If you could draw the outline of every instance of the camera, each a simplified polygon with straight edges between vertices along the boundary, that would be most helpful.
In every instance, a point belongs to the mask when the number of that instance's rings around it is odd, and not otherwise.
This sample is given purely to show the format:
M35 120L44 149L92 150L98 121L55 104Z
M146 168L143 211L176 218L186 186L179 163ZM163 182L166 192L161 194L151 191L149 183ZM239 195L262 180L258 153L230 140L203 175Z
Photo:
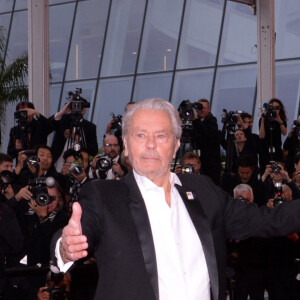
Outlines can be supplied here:
M193 174L194 172L194 165L187 163L189 164L184 164L182 167L182 174Z
M272 161L271 163L272 173L278 174L282 168L281 169L280 165L278 165L278 162L276 162Z
M71 113L80 113L84 108L88 108L90 107L90 103L85 99L80 96L81 92L82 94L82 89L77 87L74 93L71 91L68 92L68 99L71 100L69 107L71 111Z
M112 168L112 162L111 158L107 155L101 155L96 163L96 165L97 169L98 169L103 172L105 172Z
M75 160L70 166L70 172L74 174L74 175L78 175L82 174L83 170L83 166L82 163L78 162L80 161Z
M237 197L237 199L244 203L249 204L249 201L242 196L241 195Z
M1 185L1 192L4 196L5 191L9 184L13 182L14 178L14 173L13 173L8 170L3 170L0 174L0 179L2 184Z
M193 103L192 103L188 100L183 100L180 104L178 108L179 115L182 120L183 124L183 128L185 126L191 126L194 115L194 113L193 109L199 110L203 109L203 105L202 104L197 102Z
M18 122L22 123L26 123L28 118L28 112L25 110L19 110L21 111L16 111L14 114L14 119Z
M65 288L51 287L48 288L43 291L47 291L49 294L49 299L52 300L65 300L68 294Z
M123 130L122 129L122 120L123 116L119 114L120 115L116 115L113 113L111 113L111 116L114 122L113 121L111 129L115 129L119 131Z
M39 178L29 179L28 184L33 195L32 197L36 202L37 205L42 206L48 205L50 203L54 200L55 200L55 196L50 196L48 193L47 187L53 187L55 183L55 179L52 177L37 177Z
M34 167L37 167L39 165L39 161L40 161L38 157L35 155L33 155L37 152L34 150L24 150L23 152L27 157L25 161L23 162L26 163L27 163Z
M272 121L274 121L276 117L276 111L275 106L274 108L272 104L268 104L266 108L266 113L265 115L267 120Z

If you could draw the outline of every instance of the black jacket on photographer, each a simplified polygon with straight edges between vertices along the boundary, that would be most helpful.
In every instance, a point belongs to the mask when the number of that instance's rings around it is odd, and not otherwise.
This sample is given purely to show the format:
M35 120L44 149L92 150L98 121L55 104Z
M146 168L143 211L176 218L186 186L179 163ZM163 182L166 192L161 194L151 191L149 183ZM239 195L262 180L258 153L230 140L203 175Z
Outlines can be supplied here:
M12 158L17 158L18 152L15 147L16 139L20 139L23 140L22 145L22 150L28 150L33 149L34 146L40 144L47 144L47 140L48 136L54 129L53 125L51 123L47 118L40 114L40 118L34 118L31 122L27 124L24 131L22 129L20 133L20 128L18 125L11 128L10 132L10 136L8 145L7 152ZM22 132L27 136L25 136L26 144L22 138ZM21 132L21 137L20 135Z
M66 129L72 129L72 118L70 113L62 116L61 120L55 120L53 114L49 119L54 127L55 132L51 148L53 155L53 161L56 162L59 157L60 157L64 150L65 145L67 141L64 134ZM88 153L92 156L96 155L98 151L98 146L96 130L96 125L89 121L82 118L81 125L83 131L82 131L85 137L86 145L86 149Z
M283 145L283 150L287 152L287 154L285 158L285 162L286 168L291 178L293 176L294 166L294 162L296 155L300 150L299 130L299 126L298 126L294 128L293 132L290 132Z
M220 137L218 128L217 119L209 112L207 116L203 119L198 118L193 121L193 136L194 148L195 148L200 150L201 168L201 174L204 174L210 177L216 184L220 184L221 169L220 146Z

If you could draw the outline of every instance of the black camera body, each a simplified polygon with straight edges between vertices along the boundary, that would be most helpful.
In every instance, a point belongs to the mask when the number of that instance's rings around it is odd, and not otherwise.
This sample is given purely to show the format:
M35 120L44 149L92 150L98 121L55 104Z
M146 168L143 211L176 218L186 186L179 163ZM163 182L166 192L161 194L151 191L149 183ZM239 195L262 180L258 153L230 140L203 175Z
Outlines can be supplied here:
M1 191L2 194L4 195L7 188L9 184L11 184L14 180L14 173L8 170L3 170L0 174Z
M199 110L203 109L203 105L202 104L197 102L193 103L192 103L188 100L183 100L180 104L178 108L179 115L182 120L183 124L183 126L192 122L194 115L194 111L193 109Z
M52 286L53 287L49 287L43 291L47 291L49 294L49 299L52 300L65 300L68 295L67 290L65 288L61 288Z
M96 166L99 171L106 172L110 169L111 169L112 165L112 161L110 157L108 155L104 154L105 155L101 155L96 163Z
M244 203L249 204L249 201L242 196L241 195L237 197L237 200L239 200Z
M114 122L113 121L111 129L115 129L119 131L123 130L122 129L122 122L123 116L119 114L120 115L116 115L113 113L111 113L112 118Z
M185 164L183 165L181 170L182 174L193 174L194 172L194 167L193 165L188 163L189 164Z
M21 111L16 111L14 114L14 119L18 122L22 123L26 123L28 118L28 112L25 110L19 110Z
M71 162L70 168L70 172L75 175L79 175L83 173L83 167L82 163L78 162L80 161L75 160L72 164Z
M283 168L281 168L279 164L278 166L278 162L272 161L271 163L272 173L277 174L281 172L279 171Z
M39 178L29 179L29 180L28 184L33 195L32 197L36 202L37 205L42 206L48 205L50 203L54 200L55 200L55 196L50 196L48 193L47 187L53 187L55 183L55 179L52 177L37 177Z
M276 110L273 106L272 104L268 104L266 108L266 113L265 115L267 120L270 120L268 121L273 122L275 120L276 116Z

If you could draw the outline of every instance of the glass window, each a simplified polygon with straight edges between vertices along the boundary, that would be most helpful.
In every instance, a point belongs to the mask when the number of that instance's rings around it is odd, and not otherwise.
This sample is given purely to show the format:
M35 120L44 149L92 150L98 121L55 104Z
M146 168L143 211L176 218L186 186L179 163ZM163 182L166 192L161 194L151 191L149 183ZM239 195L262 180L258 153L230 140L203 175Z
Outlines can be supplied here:
M185 12L182 34L180 45L177 67L178 69L187 68L191 68L215 65L216 55L218 44L224 1L220 1L220 4L216 4L211 0L193 0L191 1L187 1Z
M104 54L103 64L102 65L101 76L110 76L134 73L135 69L141 30L145 6L145 0L117 0L112 2L112 7L109 22Z
M91 0L89 1L79 2L77 9L76 19L75 24L70 51L66 78L69 80L75 80L85 78L95 78L98 73L99 64L102 53L102 47L108 14L109 0Z
M49 5L54 4L64 3L67 2L71 2L72 0L53 0L49 0ZM75 1L76 3L76 0L73 0L74 3Z
M49 48L50 63L52 78L52 82L61 81L64 73L69 43L72 23L74 13L75 9L75 3L70 4L55 6L51 6L49 9L49 39L50 37Z
M219 68L217 74L214 92L214 96L212 104L212 112L218 120L220 127L221 123L221 117L223 113L223 109L226 109L228 111L234 111L241 110L252 114L253 110L253 105L255 97L256 89L256 81L257 69L256 65L238 66L222 68Z
M28 5L27 7L28 3L28 0L16 0L15 9L15 10L26 9L27 9Z
M220 51L219 64L226 64L250 62L257 60L257 50L256 46L257 42L257 19L256 15L254 15L251 7L247 5L230 1L227 1L227 5Z
M104 79L100 81L99 89L95 106L93 118L93 122L97 125L97 133L99 144L99 146L102 145L103 136L105 133L107 125L112 118L110 113L114 113L116 115L121 114L123 116L126 104L131 101L130 100L132 90L133 78L131 77L123 77L125 78L108 79Z
M155 0L151 1L148 1L147 13L140 56L138 71L140 73L165 70L172 70L174 66L179 30L183 6L183 1L179 0L167 0L163 1L159 0Z
M27 15L28 17L27 11L20 11L22 12L18 12L14 13L11 31L9 39L9 43L8 48L9 50L8 55L6 58L6 63L9 64L23 53L28 50L28 28Z
M145 99L150 98L156 97L161 98L168 100L170 95L170 93L172 74L170 73L166 73L164 74L146 75L142 76L138 76L136 79L134 94L133 101L140 101Z
M56 113L59 109L59 104L60 96L62 85L63 84L50 84L50 116L51 116Z
M14 2L13 0L2 0L1 2L0 9L0 13L5 12L7 12L12 11L12 7ZM2 19L2 16L1 17Z
M275 0L275 9L276 17L275 15L276 47L276 59L296 57L299 57L300 41L300 0L283 1Z
M96 81L92 80L94 81L85 81L79 82L65 83L63 90L62 99L61 98L60 109L61 109L71 100L68 93L71 92L75 93L77 88L81 88L82 90L82 94L81 92L80 96L87 100L90 104L90 107L94 107L93 106L95 95ZM86 112L84 117L85 119L90 120L91 118L92 110L88 108Z
M198 99L203 98L210 99L212 85L213 75L213 69L207 69L209 70L185 71L177 72L175 78L174 86L173 90L172 101L175 107L178 107L181 102L188 99L192 102L196 102Z
M4 35L7 36L9 25L11 18L11 13L7 13L9 14L4 14L0 15L0 27L3 27L4 31Z

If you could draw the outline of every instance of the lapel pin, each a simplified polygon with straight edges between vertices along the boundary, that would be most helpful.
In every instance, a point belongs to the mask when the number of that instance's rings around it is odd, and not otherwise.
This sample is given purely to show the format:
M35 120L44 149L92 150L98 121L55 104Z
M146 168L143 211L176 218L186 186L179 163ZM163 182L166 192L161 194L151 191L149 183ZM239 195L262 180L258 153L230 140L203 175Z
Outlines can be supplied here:
M187 199L190 200L194 200L194 197L193 192L186 192Z

